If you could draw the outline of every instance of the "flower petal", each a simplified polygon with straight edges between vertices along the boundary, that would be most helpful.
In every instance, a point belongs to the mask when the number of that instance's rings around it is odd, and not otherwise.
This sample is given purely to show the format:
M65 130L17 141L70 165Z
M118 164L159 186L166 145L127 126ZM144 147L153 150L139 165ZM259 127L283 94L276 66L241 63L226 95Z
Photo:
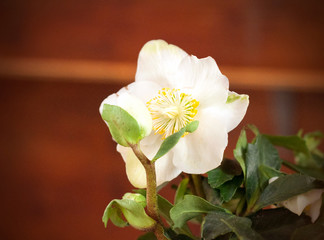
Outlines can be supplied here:
M323 192L323 189L315 189L299 195L298 195L287 200L282 203L284 207L285 207L291 211L292 212L297 213L295 214L300 215L304 210L307 206L311 206L312 204L316 203L318 199L321 199L321 196Z
M124 147L120 145L117 145L117 151L121 154L124 161L125 161L126 167L126 173L129 180L132 185L137 188L146 188L146 175L145 170L143 166L139 160L137 158L130 147Z
M204 108L216 103L225 103L227 98L228 90L229 83L227 78L220 71L214 59L210 57L199 59L194 56L188 56L184 58L179 67L179 70L177 78L178 79L175 83L175 88L186 89L194 98L200 102L200 107Z
M125 147L118 145L117 147L117 151L120 152L126 164L126 173L129 180L134 187L141 188L146 188L146 175L144 167L134 154L131 148ZM157 181L157 186L158 186L177 177L181 172L181 170L177 169L174 165L172 161L173 153L171 151L164 156L156 161L155 165ZM146 156L150 159L155 155L161 143L162 143L160 135L155 135L152 133L151 135L143 139L141 143L141 149Z
M178 143L174 148L174 157L173 162L176 167L184 172L194 174L199 174L204 173L215 168L219 166L223 158L224 149L227 145L227 135L226 126L218 119L210 116L209 111L204 111L200 113L198 129L193 133L189 134L181 139Z
M162 40L153 40L146 43L141 50L138 59L137 71L136 74L135 81L153 81L160 84L164 87L171 87L173 82L177 80L175 77L178 70L178 66L183 58L188 54L178 47L174 45L168 43Z
M305 214L311 217L311 221L314 223L317 219L319 217L322 203L322 195L317 201L310 205L309 209L306 208L305 210Z

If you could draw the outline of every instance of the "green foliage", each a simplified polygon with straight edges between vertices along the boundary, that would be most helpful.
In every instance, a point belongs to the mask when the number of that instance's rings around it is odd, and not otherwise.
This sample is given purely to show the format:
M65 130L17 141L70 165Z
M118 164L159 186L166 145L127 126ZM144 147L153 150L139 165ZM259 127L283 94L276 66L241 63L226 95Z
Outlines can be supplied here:
M277 239L282 240L290 239L290 238L295 231L301 227L306 226L311 223L310 218L303 214L300 216L297 215L284 208L279 208L275 209L269 209L260 211L249 217L252 221L252 228L260 234L264 239L269 240ZM314 239L312 238L303 238L306 239Z
M214 205L210 203L204 199L197 196L191 195L186 195L182 201L177 204L171 209L170 213L171 219L172 219L174 223L174 227L178 227L181 228L187 221L196 217L202 214L203 214L216 211L227 212L227 210L219 206Z
M219 168L214 169L209 172L208 173L208 182L212 188L217 188L221 186L224 183L234 178L234 175L225 173L221 168L222 167L217 167Z
M294 164L290 162L284 160L283 162L285 166L286 166L293 170L302 174L310 176L320 180L324 181L324 168L309 167L305 167Z
M143 205L133 200L127 199L120 199L122 200L115 199L110 202L106 208L103 215L102 220L106 228L109 218L113 224L119 227L124 227L129 224L135 228L141 230L147 230L151 229L155 226L156 222L146 214ZM122 214L126 220L126 221L122 218Z
M258 135L254 144L248 144L246 155L246 179L245 184L246 192L246 196L248 204L248 208L251 208L257 200L262 191L268 183L269 177L263 173L265 171L260 171L260 167L263 165L276 170L279 170L281 165L281 159L280 159L277 151L267 138L261 135Z
M174 203L176 204L184 198L185 194L187 194L188 190L188 188L189 178L184 178L180 183L175 194L175 196Z
M290 175L280 176L278 179L271 183L265 188L260 197L256 203L254 207L254 212L264 207L268 206L272 204L278 203L297 195L304 193L312 189L317 188L324 188L324 183L316 180L313 178L305 175L294 174Z
M223 212L213 212L206 215L204 223L202 229L202 235L204 239L209 240L215 239L215 238L228 233L233 232L239 240L259 240L264 239L260 235L251 228L252 223L250 219L242 217L235 216L235 215Z
M186 126L181 129L177 132L167 137L162 143L158 151L152 160L154 161L160 158L173 148L184 134L186 132L192 133L193 132L198 128L199 122L197 121L193 121Z
M126 147L130 144L134 144L138 143L143 136L142 136L140 128L135 118L131 116L128 112L123 109L119 107L114 105L104 104L102 115L103 120L107 122L110 132L114 140L119 144Z
M239 188L243 181L243 177L241 174L240 176L236 176L230 181L228 181L223 184L219 187L221 198L226 202L230 201L233 197L237 190Z
M306 144L306 141L299 136L295 135L291 136L278 136L266 135L262 135L264 136L274 145L279 146L298 152L302 153L308 156L309 156L309 151Z
M157 197L159 214L170 226L164 228L164 234L167 239L178 240L199 239L191 234L186 221L192 220L201 222L201 238L208 240L216 240L285 239L299 240L304 239L323 239L324 216L323 209L319 219L313 225L309 217L303 214L299 216L284 208L269 209L265 210L262 208L275 204L279 204L288 199L316 188L324 188L324 154L317 148L323 135L319 133L291 136L275 136L261 134L255 126L250 124L249 128L255 135L253 141L248 143L246 131L242 130L234 152L235 159L231 160L224 158L220 166L208 172L208 177L198 176L202 178L202 196L206 195L205 199L191 194L189 178L184 178L177 187L174 199L174 205L160 195ZM106 227L109 218L116 226L123 227L129 225L142 230L150 229L156 225L155 221L144 212L146 190L136 190L137 194L126 194L122 200L113 200L106 208L103 218ZM195 121L183 128L178 132L165 139L153 160L157 160L173 148L185 132L192 132L196 130L199 122ZM298 165L281 159L275 146L279 146L292 150L298 160ZM280 171L281 163L299 173L288 175ZM139 238L139 240L157 240L153 233L147 233ZM117 130L117 139L130 143L128 139L121 138ZM279 178L269 184L269 180L274 177ZM121 127L111 124L114 133L114 127Z
M248 143L246 133L247 132L243 129L240 134L239 138L237 142L236 147L233 152L235 158L239 163L243 172L245 178L246 174L245 157L247 149Z
M297 164L304 167L317 168L324 168L324 153L319 150L318 147L321 142L321 141L324 136L321 132L312 132L304 135L303 140L304 140L308 150L307 154L303 152L297 151L295 153L295 160ZM302 137L302 133L300 132L298 137Z

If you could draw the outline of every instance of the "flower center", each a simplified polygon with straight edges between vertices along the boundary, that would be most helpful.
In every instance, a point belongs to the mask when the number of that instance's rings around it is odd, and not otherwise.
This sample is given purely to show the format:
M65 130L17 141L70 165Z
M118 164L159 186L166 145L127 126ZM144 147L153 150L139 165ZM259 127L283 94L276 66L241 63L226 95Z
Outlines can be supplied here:
M163 139L175 133L185 126L189 123L193 121L194 117L197 113L197 109L199 102L192 98L190 94L181 93L179 89L174 89L164 88L159 91L157 96L147 102L147 106L151 114L153 122L153 130L157 133L161 134Z

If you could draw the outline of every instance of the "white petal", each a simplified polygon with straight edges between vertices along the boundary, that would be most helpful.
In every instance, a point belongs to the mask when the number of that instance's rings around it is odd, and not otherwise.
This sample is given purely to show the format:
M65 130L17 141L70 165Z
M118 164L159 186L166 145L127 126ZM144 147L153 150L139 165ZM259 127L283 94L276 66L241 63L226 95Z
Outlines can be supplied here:
M165 87L172 87L173 82L177 80L175 77L178 70L178 66L183 58L188 55L187 53L175 45L169 44L162 40L152 40L145 44L141 50L138 59L137 71L136 74L135 81L153 81Z
M137 158L130 147L124 147L120 145L117 145L117 151L121 154L123 159L124 159L126 166L126 173L129 180L132 185L137 188L146 188L146 175L145 170L143 166L139 160Z
M249 104L249 96L244 94L240 95L234 92L229 92L229 98L233 97L237 98L232 102L229 102L225 104L224 113L223 113L226 120L227 126L227 130L228 132L234 129L241 122L245 115Z
M199 124L198 129L193 133L191 133L181 139L178 144L174 148L174 159L173 161L176 167L187 173L198 174L205 173L219 166L222 160L225 147L227 146L227 133L226 128L220 120L211 116L210 116L208 111L204 111L200 113Z
M163 88L163 86L151 81L141 81L139 82L134 82L130 84L125 88L130 94L135 96L140 99L145 104L159 93L157 92Z
M134 154L131 148L118 145L117 150L122 156L126 164L126 173L129 180L134 187L141 188L146 188L146 175L144 167ZM172 160L173 154L171 150L170 152L161 158L157 160L155 165L157 181L157 186L158 186L177 177L181 172L181 170L177 169L173 164ZM153 134L145 138L141 143L141 149L146 156L151 159L156 153L161 143L161 137Z
M298 195L287 200L282 203L286 208L295 213L298 215L299 215L303 212L306 207L314 203L320 198L323 191L322 189L315 189L299 195Z
M322 203L322 197L320 197L317 201L310 205L309 209L305 209L305 214L311 217L311 221L314 223L317 219L319 217Z
M164 183L165 182L170 181L179 175L181 172L173 163L173 151L171 150L165 155L156 161L156 166L157 184L158 186ZM161 135L157 134L151 133L151 135L145 138L141 141L141 148L144 154L150 159L152 159L155 155L159 149L162 143L162 139Z
M225 103L227 98L228 90L228 80L220 71L214 59L210 57L199 59L194 56L188 56L184 58L179 67L179 72L177 77L178 81L175 84L175 88L186 88L193 97L200 102L200 107L205 108L211 104L218 103Z

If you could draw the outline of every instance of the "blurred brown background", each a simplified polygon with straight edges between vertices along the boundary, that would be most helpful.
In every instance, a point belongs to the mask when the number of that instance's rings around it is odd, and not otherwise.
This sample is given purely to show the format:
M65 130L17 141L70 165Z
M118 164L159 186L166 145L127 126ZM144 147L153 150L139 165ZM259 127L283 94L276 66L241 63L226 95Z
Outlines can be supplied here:
M292 134L302 127L306 131L323 130L324 82L324 30L324 8L321 1L222 1L218 0L200 1L177 1L59 0L1 0L0 5L0 103L1 111L0 126L1 164L0 168L1 210L0 239L135 239L140 233L132 229L119 229L110 224L106 230L101 222L102 212L110 200L119 198L133 187L127 181L122 159L115 150L115 145L99 115L98 108L104 98L134 80L137 56L141 48L148 40L160 38L179 46L188 52L199 57L211 56L215 58L222 72L229 77L231 90L250 95L250 106L242 124L229 135L230 143L225 155L230 156L241 128L248 123L255 123L263 133Z

